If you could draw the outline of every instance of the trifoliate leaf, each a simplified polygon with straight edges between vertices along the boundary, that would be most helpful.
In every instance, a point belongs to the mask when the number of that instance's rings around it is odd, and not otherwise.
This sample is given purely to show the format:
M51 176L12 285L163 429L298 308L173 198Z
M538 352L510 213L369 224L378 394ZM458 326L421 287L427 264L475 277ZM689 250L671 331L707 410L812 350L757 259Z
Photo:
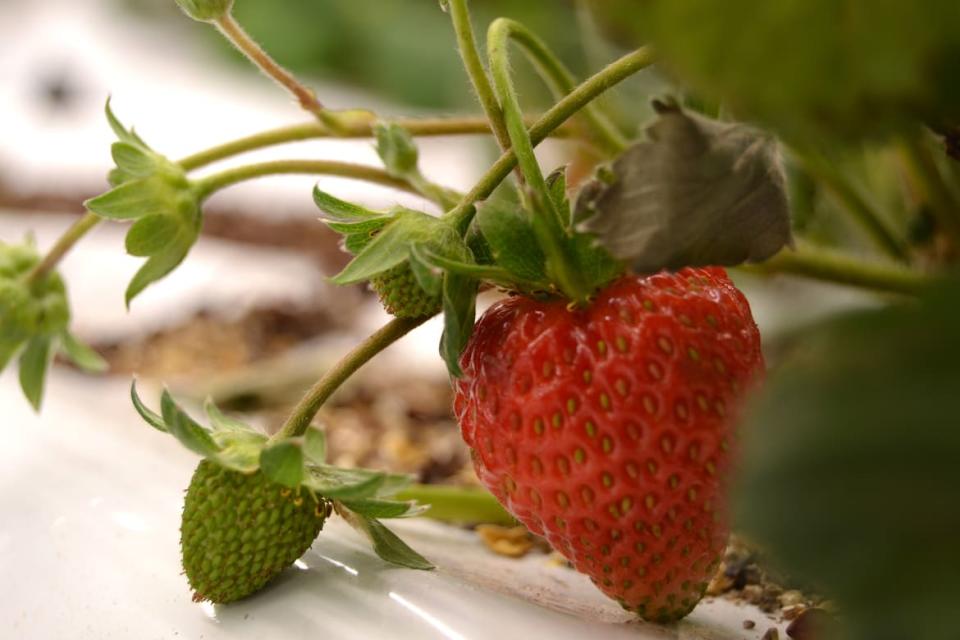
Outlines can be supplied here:
M955 281L911 304L853 314L803 331L779 370L774 372L744 429L734 510L739 530L768 549L788 573L836 602L855 639L898 638L951 639L957 636L953 617L960 594L955 568L960 566L960 547L955 543L960 519L957 501L960 490L960 435L956 411L960 378L960 283Z
M90 347L82 343L72 334L68 331L64 331L60 337L59 344L62 348L63 353L76 365L82 369L89 372L100 373L106 371L110 365L95 351Z
M36 336L29 341L19 360L19 380L23 393L35 410L39 411L42 401L46 374L51 355L51 338L44 336Z
M677 105L655 103L660 116L648 130L649 140L633 145L614 161L613 165L585 187L578 198L575 217L582 232L595 235L596 241L613 255L638 271L647 273L686 266L731 265L767 259L792 241L783 169L775 141L746 125L720 122L682 111Z
M418 164L419 152L413 137L406 129L394 123L379 122L374 127L374 133L376 141L376 149L388 173L392 176L398 178L406 178L419 173Z
M918 120L939 121L960 116L960 93L956 80L956 69L960 68L960 5L954 0L924 0L920 2L878 2L874 0L683 0L647 0L635 25L651 37L664 65L705 94L722 99L737 111L767 122L792 139L821 138L849 139L903 131Z
M432 564L376 519L357 515L358 526L371 540L375 552L381 559L396 565L419 570L430 570L434 568Z
M143 403L136 389L136 379L131 384L130 396L134 407L143 420L156 429L163 432L169 432L168 428L164 420L161 416L150 409Z
M260 469L268 478L277 483L294 489L299 486L304 476L304 457L302 449L298 444L291 441L282 441L264 448L260 454Z

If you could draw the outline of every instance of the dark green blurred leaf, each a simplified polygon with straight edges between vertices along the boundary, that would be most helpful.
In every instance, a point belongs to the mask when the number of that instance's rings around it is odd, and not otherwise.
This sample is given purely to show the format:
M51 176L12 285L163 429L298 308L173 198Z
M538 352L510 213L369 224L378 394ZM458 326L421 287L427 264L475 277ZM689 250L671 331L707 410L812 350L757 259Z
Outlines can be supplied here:
M836 598L857 639L901 638L950 639L958 637L954 615L960 594L960 548L955 541L960 527L960 422L957 410L960 386L960 285L956 282L924 297L919 304L858 313L805 332L787 363L773 376L750 419L744 435L743 466L735 502L736 520L745 533L770 549L790 573Z
M444 276L443 293L444 330L440 341L440 353L450 374L455 377L462 375L459 359L471 335L475 321L476 301L478 282L472 278L448 271Z
M925 0L914 2L863 0L645 0L636 26L650 35L666 66L708 97L721 98L736 110L761 119L796 141L823 134L845 139L901 131L915 120L939 121L960 115L960 86L955 77L960 64L960 5L956 0Z

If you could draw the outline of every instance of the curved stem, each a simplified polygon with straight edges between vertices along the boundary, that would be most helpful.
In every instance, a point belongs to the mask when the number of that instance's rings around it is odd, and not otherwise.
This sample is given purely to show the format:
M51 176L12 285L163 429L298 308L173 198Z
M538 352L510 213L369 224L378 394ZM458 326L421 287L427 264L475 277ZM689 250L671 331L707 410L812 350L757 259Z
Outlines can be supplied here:
M848 285L882 292L915 295L920 293L931 284L931 278L921 273L890 263L866 262L839 252L801 244L797 250L785 249L769 260L759 264L742 267L746 270L757 273L770 274L778 273L796 275L832 283Z
M506 150L511 146L501 106L494 92L478 51L467 5L469 0L449 0L449 9L457 41L458 49L466 71L501 149Z
M279 431L273 437L273 441L303 435L319 409L338 387L363 365L385 348L428 320L431 315L420 318L395 318L371 335L356 347L321 377L300 401Z
M339 129L339 120L322 106L313 91L304 85L291 73L279 64L257 43L249 35L233 17L231 13L227 12L213 23L225 38L241 52L263 72L294 96L302 108L315 116L320 121L335 131Z
M529 130L530 141L534 145L538 144L579 110L610 88L653 63L655 54L650 47L643 47L623 56L586 80L544 114ZM466 229L475 213L475 203L488 197L498 185L502 182L517 163L517 158L512 150L503 154L488 170L479 181L464 197L458 206L446 215L462 229Z
M509 525L516 523L516 519L503 508L492 494L482 488L462 487L447 485L431 485L415 484L404 489L390 498L403 501L413 500L431 507L422 516L444 522L465 523L487 523Z
M350 138L373 138L373 118L361 120L352 120L344 123L343 128L335 133L320 122L310 122L273 129L248 136L207 149L183 158L177 162L185 171L191 171L239 154L281 144L312 139L335 137ZM392 120L417 137L465 135L481 135L491 133L489 121L482 117L451 117L447 118L400 118ZM560 137L572 134L572 128L557 128L552 134ZM531 126L536 120L529 116L526 120Z
M200 199L206 199L215 192L237 183L265 176L288 174L330 175L367 181L430 198L430 194L424 194L408 181L394 177L379 168L336 161L316 160L280 160L253 164L232 168L199 180L194 184ZM442 206L445 201L437 203ZM444 192L444 188L436 187Z
M37 282L54 269L60 261L78 241L100 222L102 218L91 212L87 212L64 232L44 257L26 276L26 281L30 284Z
M546 182L535 155L531 137L522 120L522 110L510 75L508 45L513 26L507 19L497 19L491 25L487 37L488 55L494 87L501 104L517 163L528 183L533 196L533 208L535 212L531 221L540 245L547 257L547 269L559 287L571 300L579 302L585 299L590 293L581 275L576 269L563 240L566 233L566 224L551 197Z
M542 40L521 23L508 19L500 19L500 28L506 32L505 36L517 43L525 53L539 74L554 94L557 100L572 92L576 85L574 76ZM583 116L600 145L612 152L618 152L626 148L628 142L615 125L600 112L594 104L588 104L582 111Z

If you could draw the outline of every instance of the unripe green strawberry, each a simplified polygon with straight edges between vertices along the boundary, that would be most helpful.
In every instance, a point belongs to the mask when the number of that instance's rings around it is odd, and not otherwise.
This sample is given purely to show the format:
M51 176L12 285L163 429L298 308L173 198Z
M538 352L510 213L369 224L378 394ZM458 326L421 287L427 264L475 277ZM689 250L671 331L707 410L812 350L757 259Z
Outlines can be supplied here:
M197 467L187 491L181 524L181 546L183 567L194 593L193 600L226 603L254 594L301 556L312 544L329 513L329 502L315 499L306 489L292 490L270 481L261 471L246 474L225 468L210 460L203 460Z
M377 294L384 308L393 316L404 318L418 318L437 313L441 306L441 299L439 295L431 295L422 288L417 281L408 263L404 262L374 277L370 281L372 287Z
M456 412L479 479L528 529L544 537L605 593L645 619L667 622L686 616L702 596L727 541L725 481L733 447L735 422L745 394L763 373L760 337L746 300L721 268L687 269L674 273L624 277L601 290L586 309L571 308L565 300L538 300L518 295L493 305L481 318L460 361L464 376L456 381Z

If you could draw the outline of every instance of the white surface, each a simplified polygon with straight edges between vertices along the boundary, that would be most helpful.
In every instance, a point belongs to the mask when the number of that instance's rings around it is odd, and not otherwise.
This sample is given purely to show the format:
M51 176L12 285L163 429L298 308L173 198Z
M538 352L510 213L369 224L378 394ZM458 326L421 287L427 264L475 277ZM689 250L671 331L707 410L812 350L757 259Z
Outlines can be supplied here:
M303 560L258 596L228 606L194 605L179 566L178 531L182 494L197 459L168 437L145 426L128 405L126 380L91 380L63 370L53 374L42 417L32 415L9 373L0 378L0 514L0 572L0 621L6 637L26 639L69 638L73 640L121 638L232 638L417 639L602 638L720 640L760 637L769 625L761 612L720 601L701 604L691 617L671 629L636 623L577 572L547 565L542 555L519 561L492 556L468 532L424 521L397 522L395 529L439 567L433 573L390 568L369 552L361 539L338 520L331 521ZM746 617L758 622L754 632L741 629Z

